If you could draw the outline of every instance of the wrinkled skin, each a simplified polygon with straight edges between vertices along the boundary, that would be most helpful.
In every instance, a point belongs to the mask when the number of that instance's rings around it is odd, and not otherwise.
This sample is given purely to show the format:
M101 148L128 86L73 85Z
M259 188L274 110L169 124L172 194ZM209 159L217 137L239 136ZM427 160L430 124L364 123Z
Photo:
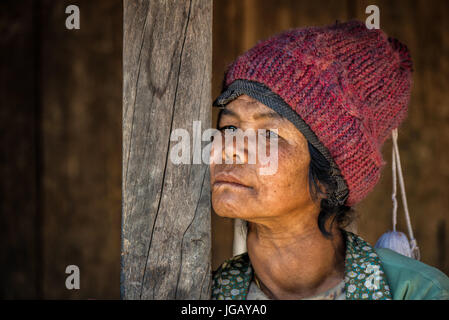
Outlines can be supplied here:
M266 139L269 147L270 143L269 136L277 138L278 146L278 165L276 173L271 175L261 175L259 169L264 166L258 161L254 164L248 164L248 143L240 150L231 145L227 147L224 142L224 129L222 136L222 164L210 163L212 197L212 205L216 213L223 217L244 219L249 222L247 243L248 253L255 273L261 283L262 290L272 299L297 299L306 298L323 292L338 284L344 278L344 253L345 247L341 232L334 223L331 232L333 236L329 239L325 238L318 228L319 198L314 201L310 195L308 175L310 157L306 139L290 121L281 117L257 117L262 113L276 113L270 108L246 95L241 95L226 106L227 112L221 116L218 128L242 129L278 129L278 137L274 134L258 135L256 139ZM239 184L227 183L226 179L230 174ZM225 164L225 158L234 158L234 164ZM211 155L217 147L216 137L212 146ZM239 158L244 164L235 164Z

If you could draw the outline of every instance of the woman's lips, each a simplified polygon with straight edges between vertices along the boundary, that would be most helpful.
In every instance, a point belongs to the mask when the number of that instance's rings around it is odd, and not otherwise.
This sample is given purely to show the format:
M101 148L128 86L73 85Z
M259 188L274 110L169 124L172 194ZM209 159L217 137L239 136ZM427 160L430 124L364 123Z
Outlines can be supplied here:
M243 183L239 178L231 174L227 174L219 173L221 174L217 174L213 185L214 187L223 186L227 186L237 188L247 188L245 189L251 188Z
M249 187L238 183L232 182L220 181L216 181L213 186L216 187L223 186L227 186L235 188L243 188L247 189L251 187Z

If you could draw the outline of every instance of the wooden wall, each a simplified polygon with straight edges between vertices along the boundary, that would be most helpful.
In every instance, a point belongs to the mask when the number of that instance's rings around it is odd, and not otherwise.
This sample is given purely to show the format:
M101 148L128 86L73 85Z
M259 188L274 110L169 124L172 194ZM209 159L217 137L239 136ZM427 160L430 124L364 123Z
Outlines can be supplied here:
M81 27L78 31L65 29L65 7L75 2L44 0L41 7L41 66L39 82L41 87L42 139L42 204L43 294L45 298L113 298L118 296L120 242L121 160L121 96L122 72L121 68L122 46L122 2L117 0L88 1L76 1L80 9ZM67 275L63 272L68 264L76 264L81 270L81 289L68 291L63 284Z
M0 298L119 298L121 187L121 141L122 75L121 63L122 49L122 0L100 0L54 1L50 0L22 1L0 1L0 26L2 31L0 57L1 68L0 79L1 176L0 185L1 231L0 264ZM68 30L65 26L65 8L72 3L80 7L81 30ZM80 269L80 290L67 290L65 286L65 267L75 263Z
M439 268L449 275L449 153L446 145L449 138L449 55L449 2L445 1L405 0L385 1L326 0L302 1L294 0L215 0L214 4L213 99L218 95L226 65L234 60L237 56L253 46L257 41L289 28L329 24L354 18L365 21L365 7L375 3L380 9L380 27L390 35L399 39L409 46L414 63L414 85L408 118L399 130L399 144L411 218L415 234L421 249L422 261ZM359 217L357 224L359 234L374 244L383 232L391 228L391 141L387 141L383 149L384 159L388 162L381 180L372 193L356 207ZM213 269L232 255L232 220L212 214L213 242ZM406 231L402 211L399 211L399 229ZM212 123L216 123L217 112L214 110Z
M0 298L27 297L35 297L40 290L38 279L41 265L40 247L38 189L40 183L38 173L39 161L35 155L39 138L38 107L36 103L37 90L36 83L36 63L30 52L34 51L35 44L33 39L35 35L33 10L27 9L33 5L31 0L18 3L12 1L0 2L0 29L2 33L0 40L0 175L0 226L1 230L0 251Z

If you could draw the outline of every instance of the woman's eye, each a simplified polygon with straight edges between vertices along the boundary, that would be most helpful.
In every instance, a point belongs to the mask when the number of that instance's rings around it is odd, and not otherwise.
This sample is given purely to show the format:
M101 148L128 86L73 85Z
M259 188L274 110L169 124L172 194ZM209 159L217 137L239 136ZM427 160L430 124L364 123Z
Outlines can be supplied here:
M225 130L230 130L235 131L237 128L234 126L229 125L227 126L219 127L218 130L221 134L225 133ZM211 141L215 141L214 140L215 135L211 137Z
M228 126L224 126L218 129L218 130L223 132L223 131L227 129L230 130L234 131L237 130L237 127L230 125L226 125Z
M262 130L262 134L268 139L272 138L275 139L279 139L280 137L276 132L266 129L264 130ZM234 132L235 131L239 129L235 126L229 125L226 126L220 127L218 130L222 132L223 132L226 130L230 130Z
M278 139L279 137L279 135L275 132L267 129L266 131L265 129L265 135L267 139L274 138L274 139Z

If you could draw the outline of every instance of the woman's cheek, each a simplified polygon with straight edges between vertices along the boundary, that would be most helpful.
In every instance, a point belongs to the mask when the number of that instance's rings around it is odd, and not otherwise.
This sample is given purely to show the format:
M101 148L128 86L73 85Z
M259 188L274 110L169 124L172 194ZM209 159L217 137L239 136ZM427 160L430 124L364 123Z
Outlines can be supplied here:
M278 166L276 174L269 176L260 176L261 181L263 181L263 185L267 186L272 192L272 194L281 197L296 193L306 187L308 170L309 163L304 155L294 148L278 147Z
M282 159L281 159L283 151L281 146L279 146L277 142L274 146L269 144L265 144L265 142L260 142L257 146L257 166L258 170L257 174L262 178L266 177L270 177L278 174L279 166ZM251 157L250 151L248 154L249 158Z

